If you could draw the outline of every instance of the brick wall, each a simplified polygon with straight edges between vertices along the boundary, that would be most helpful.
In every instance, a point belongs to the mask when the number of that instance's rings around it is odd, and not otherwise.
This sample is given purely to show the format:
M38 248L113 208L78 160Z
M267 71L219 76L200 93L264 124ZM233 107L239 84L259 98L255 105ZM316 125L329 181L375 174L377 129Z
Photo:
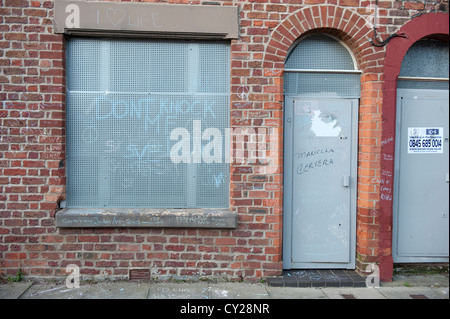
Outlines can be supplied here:
M231 123L233 128L248 126L273 130L267 156L277 160L268 172L266 165L255 164L247 165L232 163L230 181L230 207L238 213L238 226L237 230L165 229L138 229L128 228L106 229L56 229L54 218L60 202L65 198L65 114L64 37L53 33L53 1L0 0L0 203L0 276L14 276L19 268L28 276L66 276L65 267L70 264L78 264L83 275L103 275L127 277L132 268L150 269L153 276L217 276L254 281L266 276L279 275L282 269L282 182L283 69L287 52L301 35L318 30L336 35L352 49L362 73L362 97L360 101L358 185L357 268L363 272L367 264L392 255L386 234L391 232L392 216L380 209L380 185L383 178L383 100L385 47L373 47L368 40L374 36L370 24L374 1L346 0L268 0L216 1L221 5L240 6L240 40L232 40L231 101ZM398 30L414 16L432 11L448 11L448 1L412 1L380 0L378 35L381 39ZM199 5L204 1L171 0L167 1L140 1Z

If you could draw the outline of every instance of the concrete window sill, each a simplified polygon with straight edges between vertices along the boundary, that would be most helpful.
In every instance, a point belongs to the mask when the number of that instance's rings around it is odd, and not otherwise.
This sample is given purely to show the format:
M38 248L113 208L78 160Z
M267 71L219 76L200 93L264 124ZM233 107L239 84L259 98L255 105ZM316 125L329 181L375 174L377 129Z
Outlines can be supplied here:
M229 209L152 209L124 208L118 209L98 208L64 208L56 213L56 226L60 228L69 228L116 227L130 227L165 228L210 228L235 229L237 226L237 214Z

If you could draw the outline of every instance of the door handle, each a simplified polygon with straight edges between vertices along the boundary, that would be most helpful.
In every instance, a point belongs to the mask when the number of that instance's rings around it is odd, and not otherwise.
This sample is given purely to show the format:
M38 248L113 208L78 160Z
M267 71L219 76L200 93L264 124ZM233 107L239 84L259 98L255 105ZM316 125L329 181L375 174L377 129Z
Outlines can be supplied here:
M446 173L446 182L449 182L449 173Z
M350 185L350 176L346 175L342 177L342 185L345 187L349 187Z

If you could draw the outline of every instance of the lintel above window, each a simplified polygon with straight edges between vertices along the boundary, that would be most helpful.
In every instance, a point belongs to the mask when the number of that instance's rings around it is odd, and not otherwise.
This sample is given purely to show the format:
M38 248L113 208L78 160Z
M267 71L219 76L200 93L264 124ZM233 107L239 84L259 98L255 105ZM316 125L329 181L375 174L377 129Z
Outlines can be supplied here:
M239 33L238 6L182 5L174 5L124 2L70 1L55 1L55 14L54 25L55 33L61 33L77 35L91 35L105 36L114 34L116 36L129 36L174 38L213 39L238 39Z

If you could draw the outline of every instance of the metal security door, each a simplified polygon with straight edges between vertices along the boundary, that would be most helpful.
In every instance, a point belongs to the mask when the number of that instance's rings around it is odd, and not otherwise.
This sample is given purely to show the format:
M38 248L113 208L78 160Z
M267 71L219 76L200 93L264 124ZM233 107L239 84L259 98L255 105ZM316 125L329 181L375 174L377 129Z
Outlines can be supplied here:
M398 89L397 122L394 205L394 262L448 262L449 250L449 148L448 142L449 122L449 93L445 90L436 90Z
M288 98L286 102L285 135L285 210L285 268L354 268L354 261L356 201L357 99L322 99Z

